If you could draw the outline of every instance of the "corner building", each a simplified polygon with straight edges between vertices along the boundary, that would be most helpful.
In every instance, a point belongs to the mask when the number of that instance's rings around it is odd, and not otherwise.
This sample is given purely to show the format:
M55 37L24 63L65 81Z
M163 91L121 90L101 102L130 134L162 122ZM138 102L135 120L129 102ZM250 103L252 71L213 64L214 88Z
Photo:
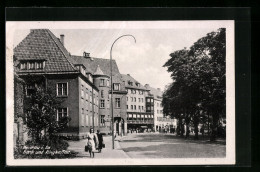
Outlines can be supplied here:
M64 34L58 39L49 29L33 29L14 49L14 57L15 70L18 76L25 81L25 87L24 106L26 106L26 98L31 96L30 95L34 92L36 88L42 88L46 90L50 90L53 95L62 100L61 106L57 108L57 113L56 120L58 121L63 116L69 116L71 119L66 129L58 134L71 138L78 138L76 139L84 138L91 127L99 127L99 110L98 106L99 100L99 89L94 85L92 73L86 73L87 67L83 64L79 64L75 62L70 54L66 49L64 45ZM24 112L25 114L29 114L31 112Z
M110 60L108 59L97 58L91 57L89 53L83 53L83 56L72 56L74 63L82 64L86 67L87 73L93 75L93 80L95 87L97 87L99 91L99 129L101 133L107 134L111 134L112 128L111 104L111 81L110 74L111 76L110 65ZM126 102L126 96L127 92L123 81L117 65L115 60L112 60L112 77L113 101L113 106L114 126L114 130L118 135L122 135L126 134L127 128Z

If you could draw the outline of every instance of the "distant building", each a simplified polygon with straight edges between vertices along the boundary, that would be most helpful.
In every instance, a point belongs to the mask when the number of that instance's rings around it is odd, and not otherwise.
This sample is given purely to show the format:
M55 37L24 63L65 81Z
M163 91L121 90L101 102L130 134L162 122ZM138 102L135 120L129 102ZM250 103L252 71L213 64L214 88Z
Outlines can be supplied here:
M162 90L161 92L160 88L154 89L156 88L150 87L147 83L145 86L148 91L149 89L149 93L154 99L154 130L157 132L166 130L170 131L171 128L177 128L177 120L175 119L171 119L169 115L163 114L162 97Z
M128 132L132 132L137 130L142 131L148 129L152 130L154 126L154 100L153 96L149 94L149 90L137 81L129 74L125 75L123 74L121 75L125 85L125 87L127 90L126 106L127 112L127 126Z

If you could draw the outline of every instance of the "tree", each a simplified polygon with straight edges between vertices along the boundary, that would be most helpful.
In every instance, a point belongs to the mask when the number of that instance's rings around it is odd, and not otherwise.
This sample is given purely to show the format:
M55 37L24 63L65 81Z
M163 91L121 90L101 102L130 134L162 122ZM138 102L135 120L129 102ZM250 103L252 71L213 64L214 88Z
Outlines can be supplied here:
M195 138L198 138L198 125L201 120L201 115L205 112L209 114L212 119L211 124L211 140L215 140L217 128L217 125L220 115L225 117L225 60L226 56L225 51L226 47L225 36L225 29L221 28L216 32L209 33L204 37L200 39L191 46L189 50L185 49L176 51L170 54L171 58L165 63L164 67L168 67L167 71L170 72L173 82L165 92L164 91L163 98L164 112L172 114L183 114L187 128L186 131L187 131L191 122L193 124L195 131ZM189 132L185 132L187 137L189 136Z
M61 100L56 97L50 90L46 91L40 87L36 87L33 94L29 95L31 96L26 99L27 106L26 110L28 113L27 112L26 122L29 132L29 134L32 138L37 144L40 144L52 141L58 132L62 131L65 127L66 128L70 118L66 116L62 117L57 122L57 108L60 107L61 101Z

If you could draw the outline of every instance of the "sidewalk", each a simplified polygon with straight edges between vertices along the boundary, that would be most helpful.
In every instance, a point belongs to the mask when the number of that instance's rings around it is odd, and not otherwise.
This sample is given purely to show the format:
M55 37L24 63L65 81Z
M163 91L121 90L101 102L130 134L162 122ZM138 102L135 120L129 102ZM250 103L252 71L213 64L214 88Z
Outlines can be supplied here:
M121 158L119 159L125 158L129 158L129 157L121 148L118 142L118 140L121 138L117 136L114 143L115 143L114 145L115 149L113 151L112 146L112 137L110 136L104 136L103 139L105 144L105 148L103 148L101 153L96 152L95 154L95 158L102 158L100 159L109 158ZM87 139L82 139L84 140L74 141L68 141L69 145L68 150L78 152L77 157L78 158L90 158L89 152L85 152L85 150L84 149L87 142Z

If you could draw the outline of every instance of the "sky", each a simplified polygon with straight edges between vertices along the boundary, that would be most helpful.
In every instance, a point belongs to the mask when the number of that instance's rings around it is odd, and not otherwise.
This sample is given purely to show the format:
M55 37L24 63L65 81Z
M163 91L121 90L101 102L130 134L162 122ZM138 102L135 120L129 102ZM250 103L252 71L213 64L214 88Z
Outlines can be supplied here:
M118 28L97 27L93 28L75 29L69 29L62 27L64 29L50 28L50 29L58 38L60 34L65 34L65 46L72 55L82 55L84 51L89 52L91 57L110 59L110 48L115 39L124 34L131 34L137 39L135 44L133 37L123 37L117 41L113 48L113 57L116 61L121 74L129 74L143 85L148 84L152 87L164 90L166 85L172 82L170 75L167 71L167 68L163 67L165 63L170 57L169 55L173 52L187 47L188 48L201 37L206 36L207 33L218 30L219 26L193 27L188 25L186 27L166 28L159 27L145 28L130 28L126 26ZM15 31L14 36L14 47L29 33L30 29L20 29Z

